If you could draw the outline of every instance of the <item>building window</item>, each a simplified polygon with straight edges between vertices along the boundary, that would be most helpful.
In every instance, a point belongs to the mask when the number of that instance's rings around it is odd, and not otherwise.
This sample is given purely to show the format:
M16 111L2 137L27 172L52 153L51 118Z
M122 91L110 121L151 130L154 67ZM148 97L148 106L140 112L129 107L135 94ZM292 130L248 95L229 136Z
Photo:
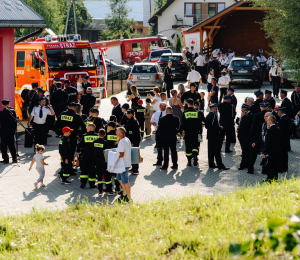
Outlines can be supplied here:
M141 43L132 43L132 51L140 51L141 49Z
M137 28L137 33L143 33L143 28Z
M25 67L25 51L18 51L17 54L17 67Z
M225 3L218 3L218 12L220 12L224 10L225 8Z
M191 3L185 3L185 16L192 16L193 14L193 4Z
M216 4L214 3L209 3L208 8L208 13L210 17L216 14Z

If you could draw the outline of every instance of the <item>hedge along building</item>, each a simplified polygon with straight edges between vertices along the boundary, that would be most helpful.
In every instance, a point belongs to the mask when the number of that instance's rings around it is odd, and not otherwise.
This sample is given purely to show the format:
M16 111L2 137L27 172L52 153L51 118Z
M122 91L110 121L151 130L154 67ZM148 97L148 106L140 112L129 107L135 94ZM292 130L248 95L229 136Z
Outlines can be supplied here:
M219 48L223 48L223 52L225 52L229 49L233 50L237 56L246 56L251 51L253 51L253 55L256 55L257 50L261 49L265 52L270 52L270 39L266 39L265 33L261 28L260 22L262 22L264 17L264 9L258 7L254 7L251 5L251 1L240 1L230 6L219 13L201 22L186 30L187 36L191 38L193 33L196 40L199 41L200 51L208 52L207 51L208 46L210 51Z
M44 19L23 2L20 0L0 0L0 100L7 98L11 101L10 105L14 108L15 98L15 77L19 76L17 75L18 67L15 73L15 64L18 60L14 58L14 44L19 41L27 39L24 37L15 42L14 41L14 28L41 28L34 33L30 34L27 38L33 36L38 33L41 33L46 25L42 23ZM24 64L20 61L25 60L25 57L19 56L20 64ZM19 69L22 71L22 68Z

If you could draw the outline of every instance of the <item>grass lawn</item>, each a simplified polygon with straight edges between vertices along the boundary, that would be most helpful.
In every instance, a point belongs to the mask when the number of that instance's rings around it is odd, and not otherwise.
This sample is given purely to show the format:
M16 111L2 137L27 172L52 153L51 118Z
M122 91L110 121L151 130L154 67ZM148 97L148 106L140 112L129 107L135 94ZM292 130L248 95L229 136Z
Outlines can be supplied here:
M163 200L141 204L106 206L79 203L61 211L51 211L43 210L24 215L0 217L0 224L7 229L6 233L0 233L0 259L215 259L229 259L228 248L232 242L241 243L251 239L251 235L259 228L266 228L267 219L274 217L286 217L299 210L300 190L300 180L293 179L280 181L271 185L266 184L249 187L225 195L207 196L194 196L171 200ZM269 259L277 259L276 255Z

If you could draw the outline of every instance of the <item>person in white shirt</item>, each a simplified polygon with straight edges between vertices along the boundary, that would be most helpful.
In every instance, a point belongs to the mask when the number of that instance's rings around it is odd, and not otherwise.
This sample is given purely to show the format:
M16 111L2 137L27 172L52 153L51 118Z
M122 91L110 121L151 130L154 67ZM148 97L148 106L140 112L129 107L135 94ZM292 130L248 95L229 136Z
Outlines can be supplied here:
M77 83L77 89L78 93L80 96L84 94L84 88L82 87L83 79L82 78L78 78Z
M34 129L34 141L35 145L38 144L42 145L47 143L47 129L46 120L48 115L54 116L55 114L54 110L52 109L51 105L45 106L46 102L46 98L42 96L39 100L39 106L35 106L32 111L29 119L28 124L29 128L32 125ZM33 118L33 122L31 122L32 120Z
M202 78L199 72L195 71L195 66L192 65L191 67L191 71L188 75L187 77L188 83L188 88L190 88L190 83L195 83L196 85L196 91L198 91L199 82L200 80L201 88L203 87Z
M248 57L249 57L253 59L254 60L253 52L251 51L248 52L250 53L245 56Z
M225 66L228 67L230 63L231 59L228 57L228 53L225 53Z
M221 49L214 49L216 50L212 51L212 55L215 56L217 56L219 54L220 50Z
M160 110L154 113L150 121L157 131L159 124L159 120L166 115L166 104L165 102L161 102L160 105ZM162 140L160 140L160 137L159 132L158 134L156 130L156 137L155 135L156 144L155 148L157 148L157 154L158 152L157 158L157 162L154 164L152 165L157 166L162 166L163 157L162 152Z
M191 46L191 51L190 51L193 57L194 57L196 52L195 53L194 46Z
M261 82L262 84L265 79L266 71L266 64L267 60L263 55L263 53L258 53L256 58L258 67L262 68L261 69Z
M153 108L153 112L159 111L159 107L161 100L160 94L159 93L159 89L158 87L154 87L153 90L153 92L155 96L153 98L152 96L149 92L146 97L151 99L151 104Z
M129 182L128 170L131 165L131 144L130 140L126 137L125 138L126 131L124 127L118 127L116 134L117 135L119 139L119 143L117 149L119 153L119 158L123 158L125 166L125 172L121 173L122 174L117 174L117 178L116 178L119 182L121 186L123 191L123 195L122 199L126 202L132 202L131 195L131 188Z
M283 83L283 78L282 69L279 65L279 61L276 61L275 64L275 66L270 69L269 74L269 79L271 83L272 81L273 87L273 93L274 97L278 98L280 83Z
M229 81L227 77L226 76L226 72L224 71L221 72L221 77L219 78L218 83L220 91L220 96L219 103L222 103L222 100L223 96L227 94L227 90L229 86Z
M196 65L196 71L198 71L203 79L204 77L204 72L205 56L204 57L203 53L199 53L199 55L194 61L194 62Z

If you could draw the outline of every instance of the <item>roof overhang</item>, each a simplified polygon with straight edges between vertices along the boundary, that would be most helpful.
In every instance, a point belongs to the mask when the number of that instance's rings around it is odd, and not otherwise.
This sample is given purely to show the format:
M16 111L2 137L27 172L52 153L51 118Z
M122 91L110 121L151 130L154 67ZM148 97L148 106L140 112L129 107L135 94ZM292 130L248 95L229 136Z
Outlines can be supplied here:
M27 23L29 24L25 23L26 24L22 23L14 23L10 24L6 23L0 23L0 27L1 29L10 28L42 28L46 27L46 24L33 24Z

